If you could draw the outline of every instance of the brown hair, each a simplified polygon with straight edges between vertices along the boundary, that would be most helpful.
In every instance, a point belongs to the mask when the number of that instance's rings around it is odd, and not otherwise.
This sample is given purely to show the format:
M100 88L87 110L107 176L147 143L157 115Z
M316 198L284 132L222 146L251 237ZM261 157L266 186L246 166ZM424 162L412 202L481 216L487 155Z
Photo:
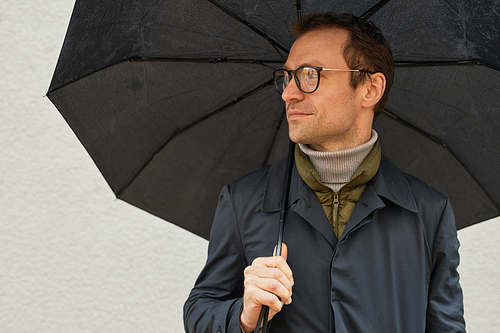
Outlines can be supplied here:
M338 28L349 31L349 38L344 46L344 58L351 69L363 69L384 74L386 78L386 87L383 95L379 102L374 106L374 115L375 117L381 114L387 101L388 94L393 82L394 72L394 63L391 48L380 31L373 22L364 19L350 14L335 14L331 12L325 12L306 16L292 25L291 30L292 34L297 38L306 33L316 30ZM367 73L356 72L351 74L351 79L350 84L354 89L362 82L370 78Z

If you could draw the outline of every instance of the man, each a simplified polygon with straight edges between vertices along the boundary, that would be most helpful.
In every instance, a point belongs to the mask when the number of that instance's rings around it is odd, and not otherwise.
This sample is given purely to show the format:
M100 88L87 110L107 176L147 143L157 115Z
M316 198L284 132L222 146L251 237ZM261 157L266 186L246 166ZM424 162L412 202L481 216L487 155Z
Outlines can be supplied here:
M383 110L393 78L392 52L378 29L371 23L350 15L324 14L312 15L297 23L294 29L297 36L283 70L275 71L275 83L286 105L290 139L297 143L285 228L282 256L270 256L276 240L281 195L284 185L285 162L281 161L246 176L222 190L212 230L207 261L184 307L186 332L253 332L263 305L270 306L270 332L465 332L462 296L458 274L458 243L451 206L447 198L416 179L403 173L382 156L376 132L372 130L373 118Z

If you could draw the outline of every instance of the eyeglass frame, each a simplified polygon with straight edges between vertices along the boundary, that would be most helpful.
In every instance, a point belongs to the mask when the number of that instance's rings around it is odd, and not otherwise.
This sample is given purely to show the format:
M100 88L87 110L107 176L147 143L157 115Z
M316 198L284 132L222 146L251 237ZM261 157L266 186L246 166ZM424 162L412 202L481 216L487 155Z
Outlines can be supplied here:
M288 70L284 68L278 69L273 72L273 76L276 90L281 95L289 84L291 80L286 86L281 93L276 80L276 73L280 71L285 71L288 75L293 77L298 88L302 92L307 94L314 93L319 87L321 77L320 72L324 70L326 71L349 72L356 72L368 74L373 74L375 73L368 70L360 69L334 69L321 67L311 66L301 66L294 70ZM296 72L305 68L312 68L316 70L318 74L318 80L315 89L309 92L303 90L301 87L300 79L297 78Z

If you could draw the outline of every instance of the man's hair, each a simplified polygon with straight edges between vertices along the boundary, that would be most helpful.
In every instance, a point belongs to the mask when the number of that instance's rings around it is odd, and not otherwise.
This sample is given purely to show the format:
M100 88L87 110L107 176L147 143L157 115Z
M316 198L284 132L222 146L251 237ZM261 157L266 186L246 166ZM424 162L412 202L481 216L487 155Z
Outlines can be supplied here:
M344 58L351 69L364 69L373 72L380 72L384 74L386 78L386 87L383 95L379 102L374 106L374 115L375 117L381 114L387 101L388 94L393 82L394 74L394 63L391 48L380 31L373 22L364 19L350 14L335 14L331 12L312 14L296 21L291 27L292 34L297 38L309 32L325 29L346 29L349 33L349 37L344 46ZM354 90L361 83L369 79L368 73L353 72L351 75L350 85Z

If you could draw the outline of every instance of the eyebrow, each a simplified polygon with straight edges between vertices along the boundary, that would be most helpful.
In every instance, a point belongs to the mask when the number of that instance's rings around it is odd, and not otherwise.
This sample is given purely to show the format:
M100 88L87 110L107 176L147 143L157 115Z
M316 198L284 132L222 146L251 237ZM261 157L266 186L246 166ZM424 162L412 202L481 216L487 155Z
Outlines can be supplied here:
M313 63L317 63L320 64L320 62L315 60L314 61L300 64L300 65L295 68L295 69L298 68L307 66L312 67L323 67L325 66L319 65L313 65ZM290 70L290 67L286 65L286 62L285 65L282 67L285 69Z

